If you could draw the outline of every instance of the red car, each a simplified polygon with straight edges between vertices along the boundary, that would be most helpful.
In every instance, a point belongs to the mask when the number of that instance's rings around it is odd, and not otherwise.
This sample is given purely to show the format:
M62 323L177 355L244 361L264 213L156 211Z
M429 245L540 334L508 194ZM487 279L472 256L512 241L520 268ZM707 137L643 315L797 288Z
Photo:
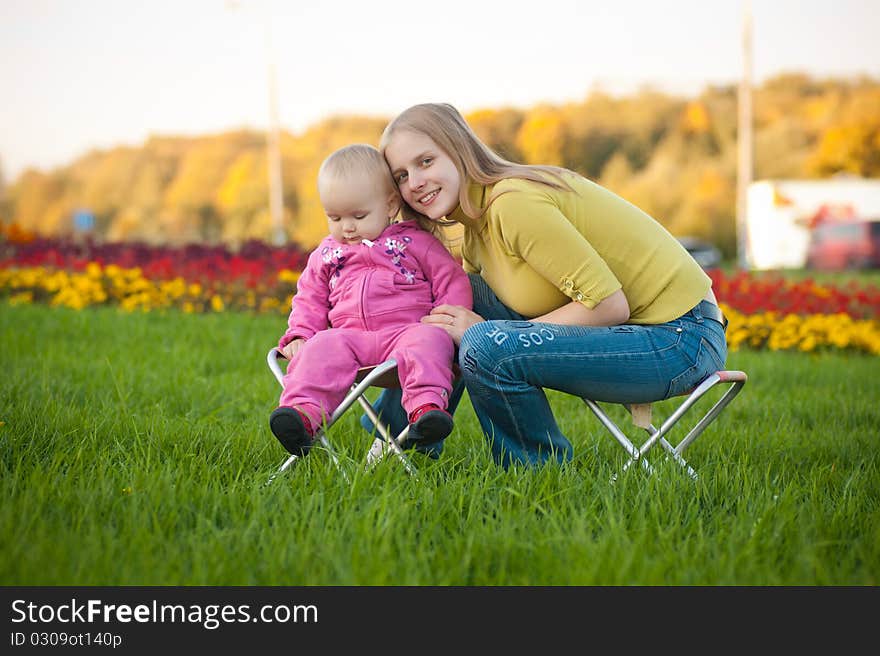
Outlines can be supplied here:
M871 268L880 268L880 220L868 220L826 221L815 226L811 232L807 256L807 267L824 270L837 270Z

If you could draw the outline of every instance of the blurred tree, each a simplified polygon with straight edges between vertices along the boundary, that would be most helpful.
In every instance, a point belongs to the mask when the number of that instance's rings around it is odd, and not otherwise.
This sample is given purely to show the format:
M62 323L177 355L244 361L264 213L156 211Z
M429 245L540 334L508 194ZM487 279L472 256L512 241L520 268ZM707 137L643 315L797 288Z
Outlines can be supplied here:
M646 166L655 147L674 126L673 118L680 110L681 102L647 89L634 97L624 98L613 98L601 92L594 92L582 103L565 105L564 112L569 137L563 149L565 166L596 180L615 153L623 153L634 171L638 171Z
M138 163L136 176L128 191L128 197L124 208L116 215L110 232L126 235L123 240L138 240L150 242L161 242L160 235L156 228L163 201L163 191L168 182L173 176L158 158L147 149L143 154ZM108 234L108 239L113 239L112 235Z
M226 243L237 245L251 239L266 239L271 225L262 225L254 220L267 205L268 189L268 174L265 154L256 149L242 151L226 170L225 177L216 192L215 203L221 214L225 217L221 238Z
M598 181L650 213L674 233L690 233L709 238L725 251L732 234L736 172L736 87L711 85L695 98L677 98L646 88L624 98L593 91L582 101L557 106L544 104L530 109L482 109L467 116L476 133L501 155L513 161L563 165ZM0 221L15 222L26 231L49 235L70 233L73 213L83 208L95 213L97 236L111 239L174 243L201 240L237 244L270 236L265 134L241 129L221 134L194 137L152 136L142 146L93 151L52 172L26 171L5 186L5 200L0 199ZM769 79L755 92L755 173L757 178L826 176L841 172L880 177L880 82L865 77L852 80L817 80L798 73ZM299 134L281 133L285 226L290 239L308 249L326 235L326 220L317 195L315 175L321 162L334 149L353 141L376 144L387 121L383 117L333 116Z
M265 137L242 131L200 139L186 152L173 180L165 192L163 205L168 217L174 217L170 225L165 221L161 228L176 236L175 241L200 241L211 243L217 241L222 233L221 216L215 204L217 193L225 178L227 169L242 149L260 147L265 143Z
M544 165L552 165L563 166L563 148L568 136L561 112L556 108L546 105L541 105L526 113L525 118L519 129L516 140L516 147L522 154L524 163Z
M809 170L820 176L826 176L842 172L847 172L866 177L880 177L880 124L873 125L860 124L833 127L826 131L817 151L808 162Z
M678 236L690 235L702 238L717 245L726 257L733 257L736 251L735 208L736 193L735 178L731 169L725 170L716 164L702 169L689 169L686 174L689 193L683 194L673 222L669 226L671 231Z
M850 99L840 113L839 122L834 123L825 130L814 153L807 160L807 170L815 175L826 176L842 172L847 172L866 177L880 177L880 89L870 89Z
M681 119L680 126L684 132L692 134L705 134L709 132L711 125L708 109L705 104L698 100L690 102L686 105Z
M81 160L81 164L71 171L73 204L89 209L96 215L111 217L127 203L129 190L135 182L142 153L141 149L130 147L119 147L106 152L94 151Z
M624 190L633 177L634 173L632 166L623 151L617 151L610 159L603 169L601 175L598 180L600 184L620 195L624 194Z
M795 117L782 117L776 121L768 125L754 135L754 149L753 170L755 179L777 179L789 177L804 177L803 164L813 146L813 141L803 129L800 120Z
M522 111L510 108L501 109L482 109L468 114L465 118L476 134L482 140L501 156L511 161L522 162L524 157L517 146L517 136L524 120L524 115Z
M149 242L153 240L145 227L150 225L150 220L141 209L135 206L129 206L124 208L116 214L108 231L106 236L107 240L112 242L141 241Z
M13 221L26 231L47 234L69 233L69 226L57 226L57 218L50 215L50 209L57 205L64 193L65 183L62 175L58 173L44 173L34 169L29 169L22 174L16 183L9 188L9 199L13 207Z

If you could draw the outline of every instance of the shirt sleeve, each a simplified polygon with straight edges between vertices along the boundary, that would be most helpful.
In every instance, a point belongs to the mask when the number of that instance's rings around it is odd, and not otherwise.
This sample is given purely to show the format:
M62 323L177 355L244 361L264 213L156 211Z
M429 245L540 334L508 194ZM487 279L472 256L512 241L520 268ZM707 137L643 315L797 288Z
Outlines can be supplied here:
M291 301L291 311L288 321L288 328L277 344L281 349L296 338L307 340L316 333L329 327L329 281L326 277L319 248L312 252L304 269L297 282L297 289Z
M623 286L590 242L563 213L550 196L539 191L510 191L499 196L490 207L490 218L495 220L504 245L511 256L520 258L564 294L588 308L593 307Z

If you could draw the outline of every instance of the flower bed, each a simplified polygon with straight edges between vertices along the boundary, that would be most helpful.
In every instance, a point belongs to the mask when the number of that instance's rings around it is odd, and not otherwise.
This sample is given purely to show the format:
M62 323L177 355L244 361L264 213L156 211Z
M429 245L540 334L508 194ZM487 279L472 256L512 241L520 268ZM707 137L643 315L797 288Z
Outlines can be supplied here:
M11 302L41 302L78 309L98 305L117 305L126 310L154 310L174 307L188 312L218 312L228 310L266 312L270 311L289 312L289 299L308 256L297 246L274 248L260 242L248 242L235 252L221 246L152 247L142 244L96 244L91 242L75 243L58 240L36 239L24 244L7 244L0 248L0 295L8 296Z
M18 242L0 242L0 297L11 303L42 303L79 309L104 305L116 306L128 311L147 311L174 308L187 312L244 311L287 315L307 253L295 246L276 248L260 242L249 242L234 252L223 247L189 246L181 248L153 247L141 244L99 244L35 238ZM821 284L811 279L795 281L776 275L739 272L729 276L716 269L710 273L717 298L730 322L727 333L729 348L813 351L824 349L846 349L880 355L880 290L876 286L852 282L841 286Z

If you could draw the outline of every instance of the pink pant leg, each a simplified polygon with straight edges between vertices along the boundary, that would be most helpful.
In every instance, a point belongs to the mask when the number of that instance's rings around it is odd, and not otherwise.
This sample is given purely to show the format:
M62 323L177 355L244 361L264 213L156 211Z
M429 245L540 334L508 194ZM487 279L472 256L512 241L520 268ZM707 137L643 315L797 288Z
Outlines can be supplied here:
M283 380L284 387L279 404L283 406L296 407L309 416L314 427L321 425L345 397L355 379L358 368L364 363L374 364L377 358L375 346L377 342L375 333L344 329L329 329L318 333L307 341L289 364Z
M416 323L399 330L386 349L385 358L394 358L398 364L398 373L402 388L402 405L408 414L422 405L432 403L444 409L447 408L449 395L452 388L452 368L454 353L454 344L451 338L443 329L426 324ZM386 331L380 331L380 344L383 335Z

